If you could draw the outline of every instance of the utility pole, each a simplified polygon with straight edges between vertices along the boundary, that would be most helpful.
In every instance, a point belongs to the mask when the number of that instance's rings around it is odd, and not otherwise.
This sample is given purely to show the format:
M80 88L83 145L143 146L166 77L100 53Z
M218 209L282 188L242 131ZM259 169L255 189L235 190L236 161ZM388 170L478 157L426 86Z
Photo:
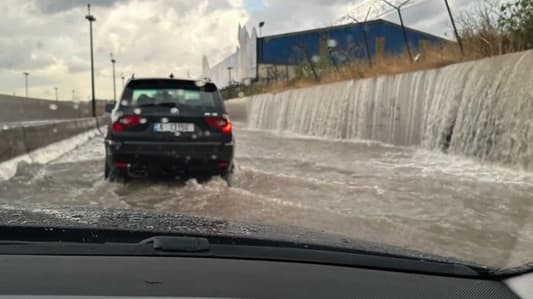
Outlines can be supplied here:
M23 73L25 77L25 96L28 97L28 80L29 72L25 72Z
M123 89L125 85L125 77L123 73L121 73L122 87Z
M113 56L113 53L110 53L111 63L112 63L113 75L113 101L116 102L116 82L115 69L115 65L116 61Z
M232 68L230 65L228 68L227 66L229 77L229 85L227 86L231 86L232 84L232 73L231 75Z
M459 36L457 28L455 22L454 18L449 5L448 0L445 0L445 4L450 18L451 23L453 27L455 36L457 40L458 44L459 47L462 55L464 56L464 49L461 37Z
M88 13L86 17L85 18L89 21L90 35L90 48L91 70L91 78L92 100L92 116L96 118L96 109L95 94L95 90L94 69L94 64L93 43L93 34L92 23L96 21L95 17L91 15L90 10L90 4L88 4Z
M404 40L405 44L411 63L413 63L413 59L409 43L407 36L407 34L404 23L403 18L401 11L402 6L403 6L409 2L411 0L407 0L398 6L393 5L393 4L386 0L380 0L382 1L396 10L398 14L400 21Z
M367 58L369 65L370 68L372 68L372 60L370 50L368 35L366 23L368 19L368 17L371 11L371 7L370 7L365 18L364 23L365 24L361 24L355 17L349 16L348 17L357 23L361 26L362 26L363 35L365 43L366 52Z
M59 110L58 93L58 87L54 87L55 93L55 105L56 117L59 118Z

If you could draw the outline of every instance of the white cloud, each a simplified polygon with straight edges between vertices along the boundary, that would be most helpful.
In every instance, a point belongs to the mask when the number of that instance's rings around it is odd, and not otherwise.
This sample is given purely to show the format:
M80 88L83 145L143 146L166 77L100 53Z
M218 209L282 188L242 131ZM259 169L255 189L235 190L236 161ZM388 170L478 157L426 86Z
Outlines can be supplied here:
M201 56L206 53L211 64L215 64L233 51L237 43L237 24L255 25L260 21L266 22L263 34L281 33L327 26L357 7L362 0L309 0L305 1L263 0L234 0L92 0L93 6L92 11L97 20L94 24L95 59L97 98L112 98L111 65L108 53L113 52L117 60L117 77L123 72L128 78L133 72L138 76L166 76L172 71L176 76L201 75ZM38 97L53 97L53 87L58 86L62 98L69 99L74 88L84 101L90 93L89 35L88 22L84 18L87 12L86 0L1 0L0 7L2 14L0 26L0 93L24 94L24 71L30 72L31 95ZM412 0L425 3L406 11L406 25L439 34L450 31L447 18L441 0ZM471 0L450 0L457 13ZM247 11L245 1L254 1L253 10ZM385 17L396 22L396 16L392 14Z
M165 76L171 73L184 77L189 72L194 75L200 75L202 53L219 60L233 50L237 42L236 31L238 23L246 23L248 16L241 1L179 1L165 0L161 1L117 1L113 5L99 6L93 5L93 14L97 20L94 24L96 94L97 98L112 98L112 72L109 54L112 50L117 60L117 77L123 72L128 78L133 72L138 76ZM63 1L64 7L49 0L50 7L39 2L8 0L0 4L6 13L0 24L0 47L4 49L0 57L0 92L10 94L15 92L21 96L24 92L23 71L30 71L30 94L37 97L51 97L53 88L58 86L63 99L70 99L72 88L85 100L90 93L89 33L85 5L73 6L70 1Z

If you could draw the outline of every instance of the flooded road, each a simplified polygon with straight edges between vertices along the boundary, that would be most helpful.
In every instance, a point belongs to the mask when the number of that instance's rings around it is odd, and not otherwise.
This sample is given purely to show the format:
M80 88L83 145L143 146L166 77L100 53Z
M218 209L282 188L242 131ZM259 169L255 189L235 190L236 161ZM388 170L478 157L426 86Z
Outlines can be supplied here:
M230 188L218 177L203 185L191 180L186 182L170 181L136 180L124 185L105 182L103 178L104 152L102 137L97 137L47 165L21 164L15 177L0 183L0 204L47 208L78 206L148 209L256 223L297 226L318 231L335 233L358 239L402 247L443 256L450 256L487 265L501 266L514 266L528 262L533 246L533 174L481 164L472 160L412 148L398 147L375 142L328 140L266 131L245 129L244 125L236 124L237 147L234 185Z

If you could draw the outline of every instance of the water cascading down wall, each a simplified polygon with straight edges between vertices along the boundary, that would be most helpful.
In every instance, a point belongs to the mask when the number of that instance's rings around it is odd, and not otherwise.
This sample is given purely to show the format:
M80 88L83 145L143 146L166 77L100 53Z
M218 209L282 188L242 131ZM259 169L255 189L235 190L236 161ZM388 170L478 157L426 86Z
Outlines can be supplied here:
M292 132L307 135L338 139L361 139L374 140L401 146L416 146L476 158L482 161L488 161L533 170L533 50L435 69L382 77L341 82L285 91L277 94L264 94L238 100L229 100L227 105L229 111L243 111L242 105L246 105L246 117L249 127L253 128Z

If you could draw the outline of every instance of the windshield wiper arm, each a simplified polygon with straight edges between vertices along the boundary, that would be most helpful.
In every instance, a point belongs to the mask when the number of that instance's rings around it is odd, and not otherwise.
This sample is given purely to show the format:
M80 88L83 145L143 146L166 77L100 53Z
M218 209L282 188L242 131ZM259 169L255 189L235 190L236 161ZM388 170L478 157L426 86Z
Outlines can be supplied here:
M154 232L64 228L56 228L52 231L46 228L13 227L4 229L4 240L1 239L0 254L42 254L92 255L96 254L114 256L151 256L155 255L170 256L234 258L260 260L292 261L296 262L340 265L344 266L421 273L428 273L464 277L493 277L492 269L455 262L435 261L405 256L400 256L365 250L351 250L285 241L267 240L233 236L182 234L165 233L161 236ZM17 240L21 235L20 231L27 231L26 235L31 237L24 240Z

